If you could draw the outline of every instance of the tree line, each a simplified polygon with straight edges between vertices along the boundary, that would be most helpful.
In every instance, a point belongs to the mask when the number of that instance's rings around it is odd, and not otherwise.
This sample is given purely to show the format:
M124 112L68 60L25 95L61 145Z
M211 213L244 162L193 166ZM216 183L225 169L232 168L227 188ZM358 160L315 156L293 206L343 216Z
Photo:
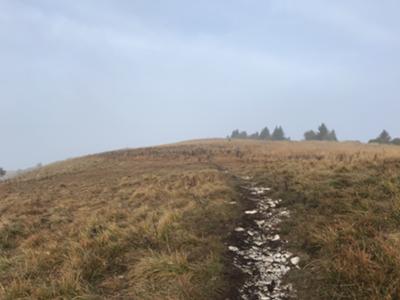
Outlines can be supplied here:
M327 126L323 123L318 127L318 131L311 130L304 133L304 136L305 140L309 140L326 141L338 141L335 130L329 130Z
M264 127L260 132L256 132L252 134L249 134L245 131L241 131L238 129L234 130L228 137L230 139L250 139L259 140L282 141L288 141L291 139L286 136L285 132L281 126L276 126L271 134L269 127ZM319 126L317 131L311 130L304 132L304 140L309 141L331 141L335 142L338 141L335 130L329 130L327 126L323 123ZM400 138L392 138L387 130L383 130L379 136L373 139L369 140L369 143L400 145ZM6 171L0 167L0 177L6 176ZM41 168L41 163L36 166Z
M392 138L388 132L389 131L383 130L379 136L377 137L378 138L372 139L368 142L370 143L387 144L400 145L400 138Z
M272 133L270 131L268 127L264 127L260 132L256 132L252 134L249 134L245 131L241 131L238 129L234 130L230 136L228 136L228 138L237 139L246 139L267 140L273 140L278 141L289 140L289 138L287 138L283 129L281 126L276 126Z
M246 131L241 131L238 129L234 130L228 138L235 139L249 139L264 140L279 141L290 140L290 138L286 137L285 131L283 130L282 126L276 126L272 133L269 131L268 127L264 127L260 132L256 132L248 135ZM335 130L329 130L327 126L323 123L318 127L318 131L311 130L304 133L305 140L335 141L337 141L336 133Z
M247 132L236 129L232 133L228 138L233 139L248 139L265 140L278 141L291 140L286 136L282 126L276 126L271 134L268 127L263 128L260 132L256 132L252 134L247 134ZM335 130L330 130L323 122L316 131L312 130L306 131L304 134L304 140L309 141L331 141L335 142L338 141L337 135ZM369 143L387 144L400 145L400 138L392 138L387 130L383 130L381 134L377 137L369 141Z

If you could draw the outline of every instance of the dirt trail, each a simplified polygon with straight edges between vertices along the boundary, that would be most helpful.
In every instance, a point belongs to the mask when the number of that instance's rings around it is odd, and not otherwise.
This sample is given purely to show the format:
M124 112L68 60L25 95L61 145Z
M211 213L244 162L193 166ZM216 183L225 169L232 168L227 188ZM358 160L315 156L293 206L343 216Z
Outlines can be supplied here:
M293 268L298 268L299 258L285 249L288 241L282 240L279 234L279 225L283 219L289 217L289 211L281 206L281 200L273 200L268 196L270 189L266 187L260 187L253 183L250 178L241 178L242 185L241 188L243 195L249 203L248 208L244 213L243 219L240 225L235 230L229 250L233 253L233 265L244 273L246 277L244 284L238 288L237 292L239 299L252 300L274 300L295 298L295 292L291 285L283 283L283 277Z

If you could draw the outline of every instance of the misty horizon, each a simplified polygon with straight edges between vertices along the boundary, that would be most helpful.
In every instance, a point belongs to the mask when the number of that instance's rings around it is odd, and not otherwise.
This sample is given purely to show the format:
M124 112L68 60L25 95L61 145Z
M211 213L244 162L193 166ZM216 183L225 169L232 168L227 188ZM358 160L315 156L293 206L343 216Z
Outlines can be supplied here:
M395 1L376 2L371 0L331 1L308 0L300 2L287 0L263 1L205 1L193 3L177 0L163 2L90 0L82 2L39 0L34 2L5 0L0 3L0 64L0 100L2 143L0 150L0 167L12 170L89 154L124 148L144 147L202 138L225 137L237 128L251 133L280 125L291 140L302 140L304 132L315 129L323 122L336 131L339 140L359 140L366 143L385 129L394 137L400 136L398 113L400 109L398 78L400 74L399 44L400 22L397 16L400 4Z

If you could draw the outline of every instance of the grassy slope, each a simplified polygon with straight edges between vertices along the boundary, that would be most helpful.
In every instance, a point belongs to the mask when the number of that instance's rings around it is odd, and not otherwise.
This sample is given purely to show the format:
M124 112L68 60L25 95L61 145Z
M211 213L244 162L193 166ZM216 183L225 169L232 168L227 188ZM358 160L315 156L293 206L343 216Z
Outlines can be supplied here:
M199 155L185 152L180 149L163 148L117 152L82 158L55 164L0 186L0 299L70 299L79 296L84 299L214 299L227 292L229 287L225 278L224 257L225 246L221 243L237 217L236 208L229 204L235 196L230 180L209 163L202 161Z
M290 280L296 283L300 299L400 299L400 148L373 145L316 143L283 143L272 145L263 145L257 144L241 146L241 160L246 163L231 163L232 169L252 175L260 182L273 187L293 213L291 219L285 225L283 229L286 236L290 241L290 245L295 253L301 253L303 270L291 274Z
M81 158L52 165L7 183L0 184L0 299L32 298L47 299L80 297L87 299L221 299L230 289L225 258L226 248L223 243L239 215L240 207L227 203L237 198L234 180L217 166L227 168L234 174L253 176L258 183L272 186L292 210L292 218L283 228L292 248L302 256L304 269L291 275L303 299L398 299L400 295L400 197L400 147L389 147L340 143L272 143L216 140L212 141L196 141L149 149L122 151Z

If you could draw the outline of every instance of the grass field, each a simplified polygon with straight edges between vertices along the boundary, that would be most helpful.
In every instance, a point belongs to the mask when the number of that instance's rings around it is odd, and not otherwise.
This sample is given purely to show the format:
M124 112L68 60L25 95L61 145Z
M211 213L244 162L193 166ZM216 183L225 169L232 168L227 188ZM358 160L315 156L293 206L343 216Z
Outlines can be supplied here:
M400 147L390 146L366 145L356 143L278 142L203 140L145 149L123 150L79 158L53 164L0 184L0 299L225 299L234 284L226 244L230 233L241 216L240 200L234 175L253 177L255 182L272 187L277 195L292 212L292 217L282 226L283 234L290 242L289 246L302 257L302 269L291 273L288 279L295 284L300 299L400 299Z

